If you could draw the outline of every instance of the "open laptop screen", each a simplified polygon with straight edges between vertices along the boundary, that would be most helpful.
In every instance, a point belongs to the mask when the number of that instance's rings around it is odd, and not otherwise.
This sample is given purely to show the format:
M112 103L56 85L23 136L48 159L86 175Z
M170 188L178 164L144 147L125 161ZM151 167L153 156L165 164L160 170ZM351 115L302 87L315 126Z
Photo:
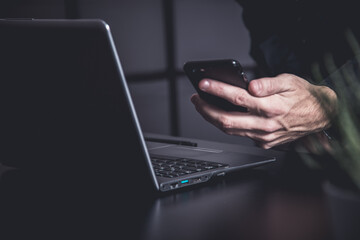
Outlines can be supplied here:
M3 122L1 137L5 144L1 159L7 164L19 166L55 167L68 166L80 168L99 165L96 171L109 171L113 173L117 172L126 175L125 164L127 169L131 168L137 171L139 176L147 176L149 170L146 166L146 153L141 135L124 80L121 68L118 64L107 27L103 22L95 20L63 21L40 20L32 21L11 21L1 20L0 25L0 69L0 74L2 106L1 115Z

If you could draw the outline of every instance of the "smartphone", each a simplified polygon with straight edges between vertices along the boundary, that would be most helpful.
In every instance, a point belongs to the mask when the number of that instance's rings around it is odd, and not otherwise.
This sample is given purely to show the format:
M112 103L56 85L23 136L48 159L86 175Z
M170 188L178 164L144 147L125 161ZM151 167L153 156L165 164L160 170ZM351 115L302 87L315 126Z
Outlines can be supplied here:
M222 98L206 93L199 89L198 85L201 80L205 78L213 79L215 80L224 82L244 89L248 89L248 81L242 67L238 61L231 59L224 59L220 60L194 61L186 62L183 67L184 71L198 93L200 97L209 103L227 111L237 111L246 112L247 110L245 107L237 106L233 104Z

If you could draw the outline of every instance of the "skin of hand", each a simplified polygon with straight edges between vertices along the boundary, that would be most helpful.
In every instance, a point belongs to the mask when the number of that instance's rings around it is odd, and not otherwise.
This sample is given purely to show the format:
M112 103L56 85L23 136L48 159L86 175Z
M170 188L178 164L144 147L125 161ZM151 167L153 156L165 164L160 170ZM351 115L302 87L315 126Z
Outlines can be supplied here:
M203 79L199 84L199 88L203 91L216 96L223 98L236 105L242 106L247 108L249 112L228 112L209 104L200 98L199 94L195 94L190 98L197 111L202 115L204 119L211 123L227 134L232 135L244 136L252 139L261 147L265 149L293 141L310 134L319 132L327 128L331 125L330 119L336 114L337 102L337 97L335 92L326 86L320 86L314 85L302 78L291 74L281 74L275 77L262 78L253 80L249 83L248 91L222 82L209 79Z

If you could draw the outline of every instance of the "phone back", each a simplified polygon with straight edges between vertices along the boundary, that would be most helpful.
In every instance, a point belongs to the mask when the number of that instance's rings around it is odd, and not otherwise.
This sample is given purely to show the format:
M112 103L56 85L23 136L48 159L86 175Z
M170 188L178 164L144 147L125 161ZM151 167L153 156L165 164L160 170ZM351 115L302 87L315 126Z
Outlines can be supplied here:
M200 97L209 103L227 111L238 111L245 112L248 110L243 107L234 105L226 100L210 94L204 92L200 89L198 85L201 80L207 78L212 79L223 82L245 89L247 89L248 85L248 81L241 65L236 60L228 59L222 60L195 61L187 62L184 66L184 70Z

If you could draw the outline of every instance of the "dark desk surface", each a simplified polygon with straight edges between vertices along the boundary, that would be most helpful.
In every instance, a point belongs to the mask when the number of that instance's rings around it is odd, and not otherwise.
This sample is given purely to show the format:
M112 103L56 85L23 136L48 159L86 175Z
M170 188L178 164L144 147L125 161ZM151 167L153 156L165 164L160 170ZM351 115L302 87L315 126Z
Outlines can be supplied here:
M61 184L57 183L55 191L50 184L43 184L49 180L40 175L22 170L13 169L1 166L0 192L2 204L0 210L1 220L5 222L2 226L2 235L5 231L15 238L23 234L29 238L33 235L39 238L55 239L59 238L82 239L86 237L93 237L101 239L115 238L130 239L244 239L308 239L332 239L331 228L322 188L322 180L318 173L307 169L295 154L283 152L265 151L255 147L224 144L225 149L236 151L256 152L260 151L278 158L276 163L224 177L208 184L164 195L143 196L137 201L129 201L125 192L120 198L109 199L98 197L103 193L93 193L84 197L79 197L78 189L62 189ZM212 147L213 142L199 141L200 147ZM113 189L118 193L122 189Z

